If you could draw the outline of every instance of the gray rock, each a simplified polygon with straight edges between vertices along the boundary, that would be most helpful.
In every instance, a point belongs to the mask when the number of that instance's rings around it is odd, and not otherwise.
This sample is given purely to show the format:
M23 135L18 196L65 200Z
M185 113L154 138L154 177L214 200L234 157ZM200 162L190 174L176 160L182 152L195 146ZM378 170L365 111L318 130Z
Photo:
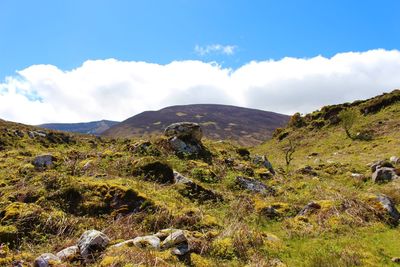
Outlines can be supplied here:
M311 202L310 202L305 206L303 208L297 215L300 216L304 216L313 212L316 210L321 209L321 206L317 203L313 201Z
M236 184L243 189L245 189L255 193L258 193L268 195L274 195L276 191L272 188L257 180L240 176L239 176L237 177L236 178Z
M266 156L255 155L252 160L253 164L264 167L270 171L271 173L271 174L275 175L275 172L271 163L267 158Z
M164 135L168 137L176 137L183 140L188 139L196 140L196 141L200 142L203 135L202 132L200 125L196 123L190 122L178 122L180 123L175 123L168 126L164 131Z
M80 253L83 258L85 262L90 262L94 260L97 255L97 253L103 251L107 246L110 241L110 239L103 233L99 231L95 230L89 230L83 233L78 241L77 245L80 251Z
M174 179L176 184L185 184L193 182L192 180L175 171L174 172Z
M133 244L137 247L142 248L150 248L159 249L160 247L160 240L157 236L151 235L149 236L147 236L137 237L132 240Z
M373 174L372 177L373 182L378 183L388 182L393 180L394 179L398 178L394 168L386 167L379 167L381 168L377 168Z
M400 158L395 156L391 156L393 157L390 157L390 162L394 164L400 164Z
M190 251L189 246L187 242L183 243L182 243L178 245L174 248L173 248L171 252L173 252L171 253L178 256L182 256L186 254Z
M185 235L184 231L180 230L176 230L178 231L175 231L165 238L165 239L161 244L161 248L164 249L170 248L175 246L181 243L187 242L188 241Z
M170 143L174 151L178 152L177 153L193 155L191 154L198 154L201 152L202 148L201 144L191 141L185 141L177 137L173 137L173 138L169 140Z
M55 255L50 253L44 253L35 259L34 262L33 266L36 267L47 267L52 266L55 264L61 263L60 259Z
M375 162L370 165L371 167L371 172L373 172L373 173L378 169L382 167L388 167L393 168L394 166L389 162L385 160L382 160Z
M71 246L62 250L55 255L62 261L71 261L79 256L79 250L78 246Z
M32 162L36 169L41 169L39 170L47 169L52 167L56 158L50 154L43 154L45 155L40 155L34 158Z
M397 223L400 218L400 214L396 208L394 203L392 199L385 195L381 194L377 196L377 199L384 209L387 211L391 218L391 220L393 223Z
M161 239L162 240L163 240L167 237L173 233L177 231L181 231L179 229L171 228L166 228L168 229L163 229L159 231L155 234L153 235Z

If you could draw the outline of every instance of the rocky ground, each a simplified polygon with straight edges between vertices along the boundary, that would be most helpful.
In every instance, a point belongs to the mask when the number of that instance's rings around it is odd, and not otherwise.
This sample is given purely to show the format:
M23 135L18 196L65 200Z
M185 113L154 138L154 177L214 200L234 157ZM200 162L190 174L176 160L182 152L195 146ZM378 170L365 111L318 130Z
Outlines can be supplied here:
M395 92L365 101L328 107L305 116L294 115L286 128L277 130L273 139L255 148L237 147L226 141L211 141L204 138L200 125L183 123L170 125L162 135L147 140L127 139L114 139L68 134L7 122L0 120L0 266L127 266L397 266L400 261L400 233L398 226L400 215L397 208L400 201L400 114L399 91ZM339 111L348 109L361 111L353 129L355 138L349 138L341 126Z

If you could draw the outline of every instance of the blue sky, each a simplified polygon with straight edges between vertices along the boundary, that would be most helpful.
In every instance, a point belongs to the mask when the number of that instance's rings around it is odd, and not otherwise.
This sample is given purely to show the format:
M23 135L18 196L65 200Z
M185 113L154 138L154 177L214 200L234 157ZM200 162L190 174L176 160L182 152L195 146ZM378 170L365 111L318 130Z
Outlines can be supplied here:
M215 60L226 66L235 68L252 60L279 59L287 56L298 57L312 57L318 55L330 57L339 52L362 51L379 48L392 49L400 48L400 30L398 16L400 1L394 0L262 0L258 1L232 0L173 0L163 1L148 0L144 1L126 0L63 0L1 0L0 5L0 61L0 78L34 64L52 64L64 69L76 68L86 60L112 58L165 64L175 60L196 59L207 61ZM235 46L235 53L231 55L216 53L200 56L195 51L195 46L205 46L214 44L229 45Z
M305 113L318 109L323 105L341 103L374 96L400 87L400 25L399 20L400 0L265 0L261 1L229 0L141 0L0 0L0 118L32 124L51 122L73 122L105 119L122 120L146 110L153 110L172 105L199 103L213 103L228 104L292 114L297 111Z

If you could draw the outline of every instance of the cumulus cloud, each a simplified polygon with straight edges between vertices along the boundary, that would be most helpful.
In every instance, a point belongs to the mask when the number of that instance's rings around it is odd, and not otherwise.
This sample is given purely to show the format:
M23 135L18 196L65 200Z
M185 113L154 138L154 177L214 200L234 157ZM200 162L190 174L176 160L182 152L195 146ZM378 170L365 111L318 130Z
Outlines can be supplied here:
M208 55L206 54L217 53L227 55L232 55L235 53L237 46L233 45L227 45L215 44L211 44L213 45L202 46L196 45L195 47L195 51L198 55L203 56Z
M0 84L0 118L32 124L51 122L74 122L104 119L122 120L146 110L154 110L172 105L198 103L213 103L228 104L249 107L289 114L299 111L305 113L318 109L324 105L346 102L370 97L400 87L400 51L372 50L367 52L338 54L330 58L319 56L307 59L297 58L284 58L280 60L254 61L235 69L224 68L215 63L207 63L200 61L177 61L164 65L132 61L119 61L115 59L85 61L79 68L71 70L63 70L51 65L34 65L17 72L16 76L6 77Z

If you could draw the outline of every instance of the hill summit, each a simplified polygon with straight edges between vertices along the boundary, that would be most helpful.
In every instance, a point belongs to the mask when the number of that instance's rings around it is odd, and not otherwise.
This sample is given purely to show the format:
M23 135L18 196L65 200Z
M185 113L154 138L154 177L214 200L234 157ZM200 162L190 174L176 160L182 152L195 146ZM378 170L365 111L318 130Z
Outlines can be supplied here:
M157 111L147 111L129 118L122 122L111 127L102 134L111 137L138 137L161 134L166 127L171 124L177 122L193 122L197 123L202 127L205 137L214 140L229 140L242 145L254 145L259 144L271 137L274 130L279 127L283 127L289 121L289 116L272 112L226 105L210 104L193 104L167 107Z

